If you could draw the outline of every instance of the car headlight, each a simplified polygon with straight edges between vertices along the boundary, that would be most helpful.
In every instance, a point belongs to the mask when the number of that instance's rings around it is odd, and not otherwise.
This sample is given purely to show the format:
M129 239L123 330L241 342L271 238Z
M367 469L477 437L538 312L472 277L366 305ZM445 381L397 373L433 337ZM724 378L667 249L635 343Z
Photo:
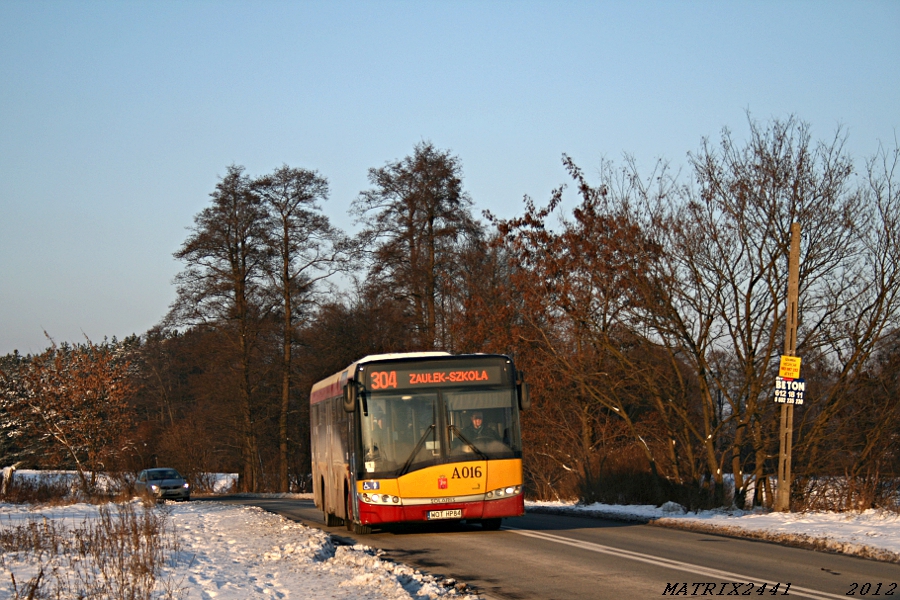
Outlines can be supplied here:
M153 492L155 492L159 491L159 486L156 485L151 483L150 488Z
M186 482L183 484L183 488L188 489L189 489L190 485L188 482Z

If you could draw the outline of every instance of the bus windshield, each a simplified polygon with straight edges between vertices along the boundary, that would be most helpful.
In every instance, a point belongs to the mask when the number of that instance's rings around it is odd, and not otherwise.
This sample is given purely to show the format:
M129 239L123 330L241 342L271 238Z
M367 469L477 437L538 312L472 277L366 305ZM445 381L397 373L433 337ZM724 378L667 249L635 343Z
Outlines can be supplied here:
M521 448L515 392L511 390L481 390L468 388L461 390L415 390L404 394L374 393L367 396L367 415L361 415L361 434L363 470L368 474L398 475L426 465L462 460L521 457Z
M368 416L362 416L362 446L365 472L396 472L409 462L419 462L440 456L440 449L438 422L438 393L417 393L398 395L379 394L368 399Z
M457 392L449 392L445 394L445 401L448 414L449 449L451 455L471 459L473 453L488 458L509 458L517 455L521 450L515 393L511 390L491 391L466 390Z

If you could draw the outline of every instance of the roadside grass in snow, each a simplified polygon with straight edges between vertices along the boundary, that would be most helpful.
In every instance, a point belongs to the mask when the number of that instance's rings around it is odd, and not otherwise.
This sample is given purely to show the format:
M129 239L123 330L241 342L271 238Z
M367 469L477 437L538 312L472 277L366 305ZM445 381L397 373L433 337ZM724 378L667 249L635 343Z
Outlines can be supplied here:
M82 502L94 504L104 504L110 502L126 502L135 496L133 477L129 479L120 475L100 474L95 476L96 480L91 493L85 495L73 471L18 471L7 475L0 496L4 502L15 504L26 504L50 506L62 506Z
M15 504L27 504L60 505L70 504L74 501L71 497L71 485L67 478L48 477L30 479L14 478L6 487L2 500Z
M13 598L20 599L146 600L153 598L172 599L180 597L178 585L170 580L157 580L161 569L179 550L174 528L169 525L167 512L135 502L99 506L97 518L86 518L79 523L31 517L25 524L0 523L0 569L8 573L12 584ZM15 572L12 565L21 565L28 564L28 569Z

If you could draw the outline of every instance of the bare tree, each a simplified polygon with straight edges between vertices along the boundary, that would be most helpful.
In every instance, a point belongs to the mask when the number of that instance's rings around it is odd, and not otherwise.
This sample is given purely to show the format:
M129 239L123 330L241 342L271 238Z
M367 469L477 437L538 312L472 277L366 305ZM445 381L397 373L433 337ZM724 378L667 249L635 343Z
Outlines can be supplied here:
M817 403L801 413L800 434L794 449L800 458L800 475L810 477L820 469L837 464L850 483L859 482L860 473L868 473L866 485L858 486L845 496L847 504L855 507L871 505L874 495L872 483L883 483L872 473L883 473L881 466L896 446L896 435L890 426L897 411L890 370L884 366L894 361L900 309L900 242L900 146L888 151L882 147L866 163L864 182L858 191L860 202L846 216L854 235L851 246L841 248L842 253L853 252L853 262L830 273L832 282L826 290L834 295L816 305L814 327L809 327L804 347L817 358L819 379L823 382ZM857 424L845 432L835 428L838 423Z
M456 270L457 250L464 237L475 233L479 229L470 214L471 200L463 190L459 159L427 142L416 145L412 156L369 170L369 180L374 188L361 192L351 208L366 227L361 236L373 251L373 264L368 279L384 282L399 301L406 304L413 315L420 347L429 349L447 345L447 327L441 327L440 296L442 285L452 280Z
M281 398L279 425L279 486L282 492L289 491L288 468L289 416L292 376L292 352L295 328L311 315L306 310L317 284L343 268L348 245L342 234L330 224L329 220L322 212L320 203L328 198L328 181L316 172L304 169L294 169L285 165L270 174L252 181L252 189L259 198L266 213L269 247L273 258L272 271L273 286L280 297L282 327Z
M721 489L727 459L736 482L736 503L742 503L750 480L764 481L773 438L771 387L783 341L790 223L801 222L803 233L800 280L800 325L798 351L809 368L838 373L836 383L862 366L897 313L895 264L890 266L871 241L882 226L867 199L852 183L853 163L844 152L840 131L831 141L813 144L806 124L791 118L764 126L750 120L750 141L740 146L725 129L717 147L705 140L699 152L691 155L696 181L667 195L656 193L632 172L633 194L641 200L642 222L665 249L664 259L652 264L654 284L647 289L640 319L650 325L650 337L689 364L696 375L703 418L700 430L708 472ZM841 397L840 384L829 386L827 396ZM812 397L808 404L831 403L829 399ZM725 410L717 410L716 396L723 398Z
M260 351L261 337L274 305L273 295L267 284L271 261L271 247L266 226L266 214L242 167L231 165L211 196L213 203L196 215L191 233L175 256L186 263L185 269L176 278L178 296L166 320L171 326L205 324L226 332L237 357L234 367L238 380L238 400L240 407L240 439L242 459L240 486L243 491L257 491L261 483L257 424L263 416L257 399L261 379L258 369L262 361L254 360Z

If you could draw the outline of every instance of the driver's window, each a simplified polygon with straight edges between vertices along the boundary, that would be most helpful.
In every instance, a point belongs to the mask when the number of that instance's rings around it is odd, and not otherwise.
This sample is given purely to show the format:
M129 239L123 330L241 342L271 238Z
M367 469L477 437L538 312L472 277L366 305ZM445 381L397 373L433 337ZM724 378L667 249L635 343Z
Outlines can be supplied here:
M451 455L481 454L490 457L500 457L509 455L513 450L511 441L519 438L514 429L514 396L508 391L467 390L458 392L446 393L445 398L450 416Z

